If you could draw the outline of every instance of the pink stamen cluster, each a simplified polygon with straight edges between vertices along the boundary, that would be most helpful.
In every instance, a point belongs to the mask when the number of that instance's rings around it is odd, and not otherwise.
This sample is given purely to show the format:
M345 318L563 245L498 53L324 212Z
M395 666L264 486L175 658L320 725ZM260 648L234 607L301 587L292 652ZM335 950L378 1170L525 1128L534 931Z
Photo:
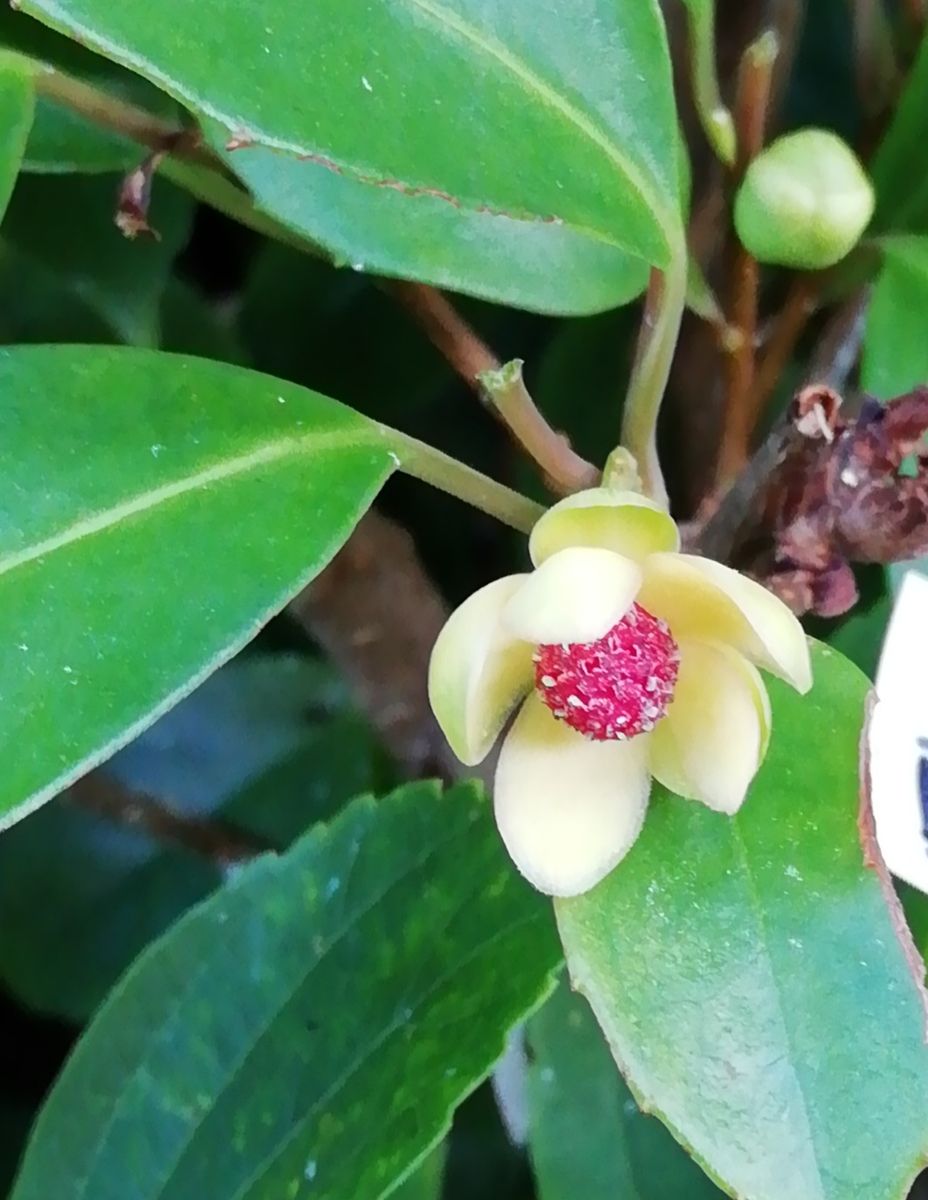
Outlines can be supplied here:
M534 654L536 690L554 715L588 738L596 740L625 740L652 729L665 714L673 696L679 669L679 649L666 624L636 603L605 636L592 643L538 645Z

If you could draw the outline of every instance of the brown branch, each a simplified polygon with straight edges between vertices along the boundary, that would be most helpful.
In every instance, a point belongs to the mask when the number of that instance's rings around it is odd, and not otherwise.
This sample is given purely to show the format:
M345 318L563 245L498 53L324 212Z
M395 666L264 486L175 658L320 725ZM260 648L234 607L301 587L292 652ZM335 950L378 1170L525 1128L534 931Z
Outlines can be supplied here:
M763 497L778 469L809 434L816 436L822 427L816 418L804 427L795 425L794 420L814 413L814 401L822 401L824 391L839 392L843 389L859 354L869 293L865 288L845 302L831 317L820 335L806 374L805 390L800 392L787 418L777 423L702 526L692 526L688 534L688 543L697 545L701 553L721 561L728 561L736 548L741 531L756 522ZM828 402L824 420L833 425L838 409Z
M489 779L490 765L466 769L451 752L431 712L427 692L428 663L434 642L449 612L424 571L409 535L393 522L372 510L364 517L331 565L290 604L288 613L320 644L351 685L357 704L365 712L406 778L436 775L447 781L465 778ZM224 870L276 848L213 817L206 819L179 814L151 796L130 791L98 769L77 782L66 794L66 801L120 826L142 832L159 843L178 846L208 860Z
M454 370L469 387L477 389L477 378L482 373L500 368L499 360L442 293L436 289L422 284L398 280L384 281L383 288L399 301Z
M595 467L573 451L567 440L550 426L533 401L522 380L520 366L503 368L497 358L442 293L427 285L402 281L389 281L383 285L406 309L458 375L485 400L522 448L536 463L554 490L565 494L593 486L601 474Z
M758 412L753 396L759 284L759 265L739 240L734 239L730 277L731 297L727 331L722 342L727 354L727 390L723 436L718 465L718 481L722 485L730 481L746 463ZM769 30L747 49L740 65L734 114L738 138L738 155L734 169L733 188L739 185L752 160L762 150L778 48L775 35Z
M928 21L928 2L924 0L903 0L903 8L910 27L915 35L920 35Z
M431 712L427 692L428 663L434 642L449 612L424 570L408 532L373 510L364 517L334 561L289 605L288 613L320 644L353 688L354 696L407 777L436 774L446 779L479 776L479 771L464 768L452 754Z
M805 329L811 317L818 307L818 283L813 275L800 275L793 282L784 305L774 322L771 335L757 369L753 393L753 405L759 414L766 409Z
M880 113L890 104L898 86L899 76L895 55L892 31L883 0L850 0L853 22L855 72L858 97L864 113L871 118Z
M99 127L137 142L154 153L164 152L182 160L206 167L227 177L231 177L222 159L202 143L198 133L161 120L142 109L49 66L36 73L35 80L37 93L77 113Z
M100 770L95 770L74 784L65 795L65 801L122 827L140 831L157 842L182 848L210 861L223 870L250 860L260 854L275 849L268 844L246 835L217 818L203 819L177 813L151 796L130 790Z
M743 532L757 523L766 493L774 476L795 451L799 450L808 439L830 438L841 400L827 388L811 385L798 394L786 417L775 426L723 497L713 513L700 528L694 526L688 531L687 545L707 557L723 562L731 560Z

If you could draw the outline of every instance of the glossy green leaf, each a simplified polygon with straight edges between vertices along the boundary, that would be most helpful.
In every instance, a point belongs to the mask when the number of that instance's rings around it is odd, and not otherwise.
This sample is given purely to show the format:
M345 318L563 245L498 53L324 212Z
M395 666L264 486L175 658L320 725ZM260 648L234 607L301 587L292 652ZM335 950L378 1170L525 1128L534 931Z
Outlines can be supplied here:
M332 689L319 664L278 656L253 656L222 669L109 763L98 785L104 789L112 776L132 794L153 798L171 813L196 820L218 815L235 842L284 848L315 822L332 817L346 801L381 784L373 736L356 716L322 707L325 689ZM223 864L178 845L155 840L144 827L123 827L76 804L65 794L0 837L0 980L25 1006L83 1025L133 958L189 907L213 891L223 879Z
M530 221L502 215L489 219L485 214L449 205L446 200L428 195L417 197L412 212L409 197L393 188L374 188L315 164L260 147L245 147L227 156L229 163L248 187L261 207L285 224L323 247L337 261L369 273L416 279L441 287L530 310L563 314L581 314L619 306L640 295L648 282L647 262L561 223ZM221 147L227 136L220 132L216 140Z
M530 1149L540 1200L690 1200L717 1200L722 1194L656 1119L642 1113L617 1070L601 1032L585 1000L562 984L528 1024L528 1040L532 1053L529 1073Z
M410 785L382 801L358 800L332 824L309 834L282 858L265 857L237 873L217 895L192 912L136 962L84 1036L39 1117L14 1194L15 1200L102 1200L123 1195L128 1178L136 1200L207 1196L212 1200L379 1198L405 1177L448 1128L450 1111L488 1073L502 1049L505 1033L548 993L560 956L548 905L519 878L501 846L486 801L471 787L441 795L435 784Z
M891 123L871 165L871 173L877 194L876 226L884 230L928 230L928 174L915 167L923 161L928 128L928 38L923 38L919 55L908 76L903 93L894 111Z
M179 110L176 102L144 79L95 54L76 41L61 36L24 14L5 4L0 6L0 45L53 65L113 96L139 106L164 120L176 119ZM137 165L144 153L136 142L105 130L46 97L38 96L36 105L35 119L28 139L23 170L40 172L102 172L123 171Z
M307 156L370 187L387 187L403 195L412 222L422 194L491 224L503 213L515 219L560 223L665 266L682 241L676 200L675 117L666 38L656 0L621 6L610 0L578 0L567 8L543 9L526 1L489 7L480 0L323 0L295 8L289 0L268 0L257 21L251 0L172 0L151 9L115 5L107 0L23 0L22 8L144 74L194 109L219 121L229 138Z
M730 1192L751 1200L901 1200L928 1152L928 1059L921 979L916 984L875 871L865 865L858 829L858 742L869 681L834 651L814 646L815 689L805 698L769 679L774 718L772 747L743 808L733 819L664 793L656 796L641 836L621 868L588 895L556 905L572 979L587 995L631 1087Z
M925 316L928 311L928 237L900 236L883 240L883 264L873 294L868 313L861 372L862 387L876 396L887 400L920 384L928 384L928 339L925 335Z
M156 346L160 337L159 312L174 258L188 240L193 216L193 205L188 197L163 180L155 188L150 219L161 240L144 237L129 241L117 230L114 220L120 178L111 175L44 177L21 175L0 232L0 238L55 275L62 289L71 292L104 320L118 339L139 345Z
M24 815L123 744L235 652L319 570L338 549L395 465L380 429L332 400L254 373L204 360L118 349L54 347L0 351L1 469L6 496L0 528L0 685L6 712L0 740L6 763L0 795L0 825Z
M27 140L34 116L35 99L32 80L29 74L14 62L5 60L0 53L0 218L3 217L21 167Z
M390 1193L393 1200L441 1200L443 1179L447 1154L446 1144L441 1144L429 1154L408 1178L396 1189Z

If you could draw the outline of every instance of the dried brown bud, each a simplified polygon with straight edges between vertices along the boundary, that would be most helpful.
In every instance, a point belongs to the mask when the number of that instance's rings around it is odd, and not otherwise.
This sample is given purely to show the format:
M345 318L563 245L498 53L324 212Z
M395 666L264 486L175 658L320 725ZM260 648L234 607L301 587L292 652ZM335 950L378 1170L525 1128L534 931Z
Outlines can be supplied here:
M765 582L798 613L813 612L822 616L837 616L849 610L858 599L850 564L896 562L928 553L928 387L922 387L883 404L867 398L856 418L843 423L838 414L840 398L828 388L803 389L789 410L794 433L787 452L766 489L763 514L751 543L743 543L740 565Z

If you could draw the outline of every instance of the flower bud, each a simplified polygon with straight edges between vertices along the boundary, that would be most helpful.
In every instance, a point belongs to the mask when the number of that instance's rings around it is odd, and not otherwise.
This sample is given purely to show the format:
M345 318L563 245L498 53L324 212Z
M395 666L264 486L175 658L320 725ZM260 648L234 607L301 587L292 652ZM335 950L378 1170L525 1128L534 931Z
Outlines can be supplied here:
M829 267L841 259L857 244L873 213L874 189L854 153L840 138L826 130L808 129L777 139L750 164L735 201L734 218L738 236L747 250L761 262L811 270Z

